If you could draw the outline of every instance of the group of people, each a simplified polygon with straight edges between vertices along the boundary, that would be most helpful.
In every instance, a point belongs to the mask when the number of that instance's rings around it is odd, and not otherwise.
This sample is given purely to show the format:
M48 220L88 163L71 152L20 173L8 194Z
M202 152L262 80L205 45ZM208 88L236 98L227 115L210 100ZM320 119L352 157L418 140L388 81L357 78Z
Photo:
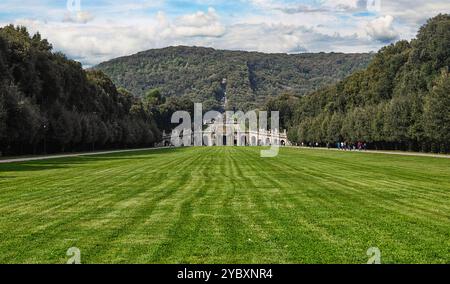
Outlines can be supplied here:
M335 146L338 150L349 151L357 151L355 150L363 151L368 149L368 147L367 143L363 142L352 143L344 142L337 142ZM326 146L328 149L333 148L333 143L329 143L323 144L316 142L315 143L311 142L306 143L302 142L301 145L303 147L317 148L324 147Z
M363 142L352 143L342 142L338 142L337 145L337 149L347 151L358 150L360 151L367 150L367 143Z

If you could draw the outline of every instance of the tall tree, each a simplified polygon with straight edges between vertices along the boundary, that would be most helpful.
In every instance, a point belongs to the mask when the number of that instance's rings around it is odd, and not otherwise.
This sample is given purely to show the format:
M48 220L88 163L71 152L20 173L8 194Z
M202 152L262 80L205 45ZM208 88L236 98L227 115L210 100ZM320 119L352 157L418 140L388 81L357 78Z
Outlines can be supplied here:
M441 76L437 79L432 91L425 99L424 119L425 131L428 138L441 144L441 150L446 152L450 150L448 147L450 146L450 76L448 70L443 70Z

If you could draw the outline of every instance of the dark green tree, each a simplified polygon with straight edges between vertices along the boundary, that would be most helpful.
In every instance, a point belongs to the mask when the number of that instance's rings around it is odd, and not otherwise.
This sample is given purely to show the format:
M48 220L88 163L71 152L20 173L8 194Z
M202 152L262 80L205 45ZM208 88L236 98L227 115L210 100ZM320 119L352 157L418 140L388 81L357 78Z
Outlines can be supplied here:
M425 98L424 120L425 132L428 138L433 141L440 144L441 152L448 152L450 144L450 76L448 70L443 70L441 76L436 81L431 93Z

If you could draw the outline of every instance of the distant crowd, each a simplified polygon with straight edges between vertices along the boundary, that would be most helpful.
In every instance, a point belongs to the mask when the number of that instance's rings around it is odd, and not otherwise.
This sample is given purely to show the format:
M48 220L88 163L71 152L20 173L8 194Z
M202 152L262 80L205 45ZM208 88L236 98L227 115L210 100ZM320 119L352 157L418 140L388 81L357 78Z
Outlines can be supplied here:
M350 151L355 150L364 151L362 150L367 150L367 143L363 142L351 143L341 142L337 142L339 143L336 143L338 149L341 150L347 151L348 150Z
M358 150L360 151L364 151L368 149L368 147L367 143L363 142L352 143L346 142L337 142L334 146L333 143L328 143L326 146L328 149L333 148L333 146L339 150L348 151L354 151ZM306 144L304 143L301 144L302 148L303 147L317 148L325 146L323 144L317 142L315 143L311 142Z

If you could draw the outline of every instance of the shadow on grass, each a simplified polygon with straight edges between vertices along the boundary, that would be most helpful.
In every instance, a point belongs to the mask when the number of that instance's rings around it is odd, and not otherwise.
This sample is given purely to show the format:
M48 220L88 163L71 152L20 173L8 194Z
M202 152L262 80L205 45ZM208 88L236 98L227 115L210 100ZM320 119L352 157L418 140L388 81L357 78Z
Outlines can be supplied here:
M66 163L58 162L52 162L52 163L45 161L33 161L29 162L12 163L4 164L0 164L0 173L7 172L13 172L36 171L51 170L68 168L74 166L81 163L75 162Z
M125 161L141 161L153 159L162 154L172 153L180 151L180 149L174 148L172 149L160 149L145 151L138 151L92 155L86 156L81 156L62 158L58 158L43 160L37 160L25 162L16 162L0 164L0 174L6 172L19 172L52 170L73 168L86 165L88 164L97 163ZM0 176L0 179L7 178L12 178L10 177L4 177Z
M16 176L0 176L0 181L3 180L10 179L14 179L18 177Z

